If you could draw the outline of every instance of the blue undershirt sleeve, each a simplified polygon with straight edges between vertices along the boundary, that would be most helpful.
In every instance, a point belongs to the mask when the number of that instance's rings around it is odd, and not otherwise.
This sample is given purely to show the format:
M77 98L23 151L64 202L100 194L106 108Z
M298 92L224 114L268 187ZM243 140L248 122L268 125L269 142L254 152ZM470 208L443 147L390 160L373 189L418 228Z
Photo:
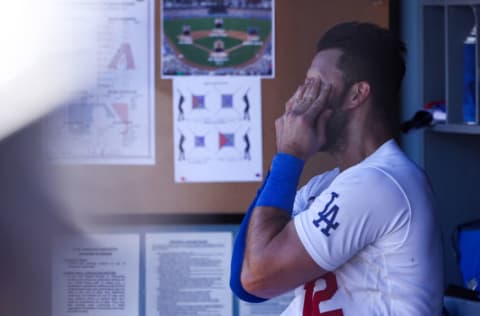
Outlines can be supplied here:
M251 214L256 205L257 200L263 189L269 177L269 172L263 184L257 192L256 196L252 202L243 218L242 222L239 228L234 244L231 263L230 280L230 286L232 290L237 296L240 299L248 302L257 303L262 302L268 299L258 297L249 293L245 291L242 285L240 280L245 247L248 225Z

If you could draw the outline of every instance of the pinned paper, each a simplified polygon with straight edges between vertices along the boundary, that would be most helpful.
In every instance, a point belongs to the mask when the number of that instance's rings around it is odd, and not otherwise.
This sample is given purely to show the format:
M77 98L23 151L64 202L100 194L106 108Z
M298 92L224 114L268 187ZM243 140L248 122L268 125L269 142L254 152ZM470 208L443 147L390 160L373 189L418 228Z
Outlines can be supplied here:
M260 83L259 77L180 77L173 80L175 177L175 182L218 182L261 181L262 177L261 102Z
M266 0L249 3L247 7L240 1L231 2L226 6L223 1L212 6L209 2L201 2L185 10L185 3L169 0L164 0L161 8L162 24L161 50L162 70L162 78L170 78L180 76L230 75L239 76L258 76L266 78L273 78L275 73L274 12L274 0Z

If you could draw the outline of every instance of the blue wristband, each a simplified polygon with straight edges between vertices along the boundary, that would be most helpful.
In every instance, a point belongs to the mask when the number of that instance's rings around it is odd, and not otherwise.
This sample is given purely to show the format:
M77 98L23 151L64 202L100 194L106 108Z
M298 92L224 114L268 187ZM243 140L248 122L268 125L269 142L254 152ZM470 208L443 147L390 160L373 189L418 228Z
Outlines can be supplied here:
M270 172L263 189L256 203L256 206L265 206L279 208L291 214L299 180L304 165L304 161L291 155L283 153L277 153L272 161L272 165Z

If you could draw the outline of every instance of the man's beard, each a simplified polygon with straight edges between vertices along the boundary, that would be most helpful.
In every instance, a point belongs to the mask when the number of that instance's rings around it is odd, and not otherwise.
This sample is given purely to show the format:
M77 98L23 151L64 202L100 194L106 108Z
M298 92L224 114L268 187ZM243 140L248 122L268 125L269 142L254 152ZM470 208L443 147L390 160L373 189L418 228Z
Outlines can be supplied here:
M346 129L349 118L348 111L343 108L344 102L349 90L348 88L345 88L338 97L333 99L329 107L333 111L326 123L325 132L326 139L326 143L321 147L320 151L324 151L333 152L339 151L345 143L346 139Z

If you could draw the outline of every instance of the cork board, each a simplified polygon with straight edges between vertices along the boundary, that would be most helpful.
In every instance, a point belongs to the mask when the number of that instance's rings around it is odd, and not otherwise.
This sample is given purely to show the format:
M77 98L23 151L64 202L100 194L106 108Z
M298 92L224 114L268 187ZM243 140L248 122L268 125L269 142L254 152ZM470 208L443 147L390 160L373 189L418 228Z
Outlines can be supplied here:
M152 166L128 166L76 165L56 166L51 170L54 179L50 189L60 208L72 214L108 215L164 214L240 214L245 211L260 184L259 182L237 183L174 183L172 81L160 79L160 40L160 1L156 2L156 120L155 124L156 144L156 164ZM293 1L277 0L275 6L276 78L262 80L263 168L265 175L275 151L274 120L283 113L284 104L302 80L314 54L315 44L323 32L333 25L339 22L352 20L373 22L388 27L389 1L355 0L321 1L313 0ZM319 154L307 163L301 181L302 185L312 176L333 167L333 162L328 155Z

